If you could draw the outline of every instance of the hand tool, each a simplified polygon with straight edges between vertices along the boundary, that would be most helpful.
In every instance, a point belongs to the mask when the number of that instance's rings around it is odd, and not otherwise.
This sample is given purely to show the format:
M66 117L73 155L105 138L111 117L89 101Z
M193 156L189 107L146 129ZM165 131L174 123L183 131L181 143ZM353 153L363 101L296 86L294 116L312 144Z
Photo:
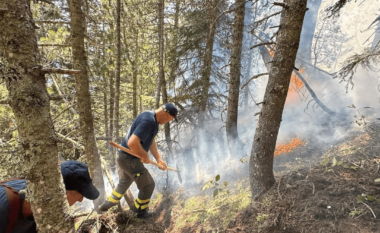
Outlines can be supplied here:
M138 154L133 151L118 144L112 141L109 142L110 145L115 147L121 150L138 158L141 159L141 156L137 155ZM163 166L159 164L150 160L149 159L149 163L154 165L160 168L161 167ZM167 170L174 171L179 173L180 171L177 169L171 167L167 167Z

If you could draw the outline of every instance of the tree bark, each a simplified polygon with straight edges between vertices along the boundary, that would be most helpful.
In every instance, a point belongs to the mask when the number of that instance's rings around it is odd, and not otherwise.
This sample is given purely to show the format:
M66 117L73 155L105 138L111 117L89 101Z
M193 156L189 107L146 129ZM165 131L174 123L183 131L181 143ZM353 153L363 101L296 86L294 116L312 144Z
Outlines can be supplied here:
M238 132L237 127L238 113L239 97L240 93L239 90L240 86L241 66L242 45L243 37L244 22L245 12L245 0L236 0L235 5L234 22L232 40L232 49L230 63L230 71L229 90L227 111L226 128L227 138L230 144L234 144L235 140L238 140Z
M135 61L133 61L132 66L133 71L132 72L132 76L133 88L132 92L133 97L132 106L133 119L135 119L136 118L138 114L137 107L137 95L138 97L137 90L137 72L138 74L136 66Z
M208 94L210 86L210 78L212 65L212 61L213 47L215 35L215 24L217 9L216 11L216 6L219 1L213 0L206 0L206 11L207 29L208 29L207 33L206 44L203 62L202 74L201 76L202 90L200 98L200 103L198 123L199 127L203 129L205 118L208 99Z
M300 39L301 30L306 9L307 0L284 0L285 7L281 15L280 26L277 38L276 50L272 63L272 67L270 71L268 83L264 97L264 101L258 122L253 142L249 165L251 193L254 200L270 189L275 182L273 171L273 161L275 148L285 102L287 95L292 71L294 66Z
M104 120L105 134L107 138L109 138L111 139L107 139L107 144L108 146L108 141L113 139L109 136L109 128L108 107L108 100L107 95L108 97L107 90L106 92L108 86L107 85L106 79L105 75L103 75L104 81L105 86L104 84L105 91L103 91L103 95L104 109Z
M120 74L121 52L121 37L120 22L121 6L121 2L122 1L118 0L116 2L116 51L116 60L115 81L115 89L114 110L114 118L113 125L114 123L113 129L114 127L113 141L119 141L119 111L120 89Z
M155 108L158 109L160 105L160 94L164 84L164 67L163 63L164 57L164 29L164 0L158 0L158 20L159 18L158 26L159 46L159 73L156 90L156 101Z
M98 210L98 206L104 201L104 195L105 193L103 177L99 152L96 144L91 104L91 99L89 89L89 80L87 72L87 59L84 44L84 39L85 25L83 25L84 19L84 15L82 11L82 0L69 0L70 2L69 6L70 10L71 24L72 50L73 54L73 63L75 68L82 71L75 75L76 83L76 94L78 99L77 102L79 114L80 131L85 149L88 167L94 184L100 192L99 198L94 201L94 206L95 210Z
M0 38L0 57L2 65L0 69L1 78L5 80L6 87L8 91L10 103L17 122L19 141L23 148L23 156L25 161L23 170L27 185L26 199L31 202L35 220L40 233L51 232L74 232L74 219L68 218L66 197L58 163L58 150L50 113L50 105L45 78L40 65L40 55L38 50L37 39L35 35L35 27L31 12L29 0L0 0L0 27L2 31Z

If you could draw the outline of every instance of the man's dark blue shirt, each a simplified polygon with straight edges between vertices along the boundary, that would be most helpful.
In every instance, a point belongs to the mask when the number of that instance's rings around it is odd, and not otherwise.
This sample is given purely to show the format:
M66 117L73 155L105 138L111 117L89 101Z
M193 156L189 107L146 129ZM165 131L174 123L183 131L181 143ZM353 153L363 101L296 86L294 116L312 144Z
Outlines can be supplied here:
M143 149L148 152L157 133L159 128L159 124L156 120L154 111L148 111L142 113L136 117L136 118L133 122L126 136L121 143L121 146L128 148L129 148L127 144L128 139L132 136L132 134L136 135L140 139L140 143Z

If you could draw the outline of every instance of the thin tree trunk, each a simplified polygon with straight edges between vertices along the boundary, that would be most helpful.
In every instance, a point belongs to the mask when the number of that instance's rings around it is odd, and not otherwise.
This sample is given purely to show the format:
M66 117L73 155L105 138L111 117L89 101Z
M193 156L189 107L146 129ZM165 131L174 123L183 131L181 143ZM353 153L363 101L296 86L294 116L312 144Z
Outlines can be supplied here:
M158 0L158 15L159 23L158 21L159 51L159 75L157 83L156 92L156 100L155 109L159 108L160 102L160 96L161 90L164 84L164 67L163 63L164 41L164 0Z
M108 113L109 115L108 108L108 91L107 74L108 74L106 71L102 70L101 73L102 79L103 77L104 88L103 92L104 112L104 124L105 134L106 138L109 138L109 122ZM103 38L102 43L102 55L99 54L99 60L103 59L104 62L106 60L105 49L105 41ZM104 34L103 36L104 30L104 23L102 26L102 36L100 37L104 38ZM110 145L108 144L109 140L107 140L106 148L107 147L108 149Z
M175 15L173 33L173 44L171 49L170 58L170 71L169 82L174 82L175 78L176 70L178 69L179 63L177 52L178 40L178 33L179 13L180 2L181 1L177 0L175 4ZM165 124L164 128L165 132L165 137L169 151L171 152L172 150L172 143L170 129L170 122L166 124ZM164 103L167 103L168 101L166 86L166 80L164 79L165 82L164 85L163 91Z
M115 81L115 89L114 110L114 114L113 129L114 127L113 141L119 141L119 111L120 89L120 74L121 52L121 39L120 20L121 8L121 4L120 0L117 0L116 3L116 48L116 60Z
M138 114L137 107L137 71L135 62L133 62L132 65L132 76L133 88L132 93L133 107L132 105L133 111L132 110L133 115L133 119L135 119L136 118Z
M108 90L106 89L105 90L103 93L104 110L104 122L105 132L106 138L109 138L109 130L108 125L109 127L108 123L109 119L108 118L108 101L107 94L106 90ZM106 84L106 80L104 79L105 84ZM105 85L105 88L108 88L107 87L107 85ZM109 139L108 141L107 139L107 145L108 143ZM103 77L105 78L104 75Z
M215 31L216 7L218 1L214 0L206 0L206 11L207 27L208 29L204 57L202 74L201 76L202 90L200 98L199 118L198 123L199 127L203 129L205 118L208 99L208 94L210 86L210 80L212 64L213 45L214 43Z
M84 15L82 11L82 0L70 0L70 3L71 31L74 68L82 71L75 75L76 83L76 91L79 116L80 130L86 154L87 162L94 185L98 188L100 195L98 199L94 201L94 206L95 210L98 210L98 206L104 201L104 196L105 192L100 157L96 143L94 129L90 95L89 88L89 80L87 72L87 59L84 44L84 39L85 25L83 25Z
M50 104L44 75L41 71L40 59L32 14L29 0L0 0L0 26L1 30L0 43L0 57L2 65L0 69L1 79L5 80L6 87L9 94L10 105L16 118L19 142L23 148L24 165L23 170L27 184L27 198L31 202L35 220L40 233L51 232L74 232L74 220L66 217L67 203L64 188L58 166L58 150L50 113Z
M304 21L307 22L303 26L301 34L300 43L297 55L298 59L299 58L303 61L310 63L312 63L311 58L312 43L313 41L315 28L318 17L318 14L319 8L322 2L322 0L308 0L307 7L308 7L308 11L306 12ZM302 63L301 66L303 66Z
M112 139L113 138L114 128L114 105L115 95L114 78L112 73L109 77L109 83L110 87L109 88L110 94L110 98L109 103L110 109L109 120L110 118L109 127L109 135ZM115 147L110 146L109 149L112 155L115 150L114 149L114 148ZM113 24L111 21L110 26L111 30L113 30ZM111 58L110 58L111 60L113 59Z
M252 47L254 42L253 37L251 33L246 32L243 37L243 53L246 55L244 56L245 64L241 66L244 67L245 65L244 80L248 81L250 77L251 73L253 55L253 51L248 48ZM255 22L257 13L257 3L253 4L251 3L253 2L248 2L246 5L245 17L244 21L245 27L251 27L252 22ZM248 86L244 89L244 95L243 99L244 107L244 111L248 113L249 109L249 94L250 90ZM252 13L253 7L255 7L255 13L253 16Z
M281 15L280 26L279 32L277 38L276 50L272 63L272 67L270 71L268 83L264 97L264 101L258 122L253 142L249 165L251 193L254 200L259 197L264 193L275 183L273 172L273 160L277 137L279 130L283 111L288 91L291 76L294 65L299 44L302 25L306 9L307 0L284 0L285 7Z
M238 116L239 94L241 70L242 41L243 41L244 18L245 16L245 0L236 0L235 3L234 24L233 28L232 45L232 49L230 63L230 71L229 90L227 111L226 128L227 137L229 142L233 145L235 140L238 140L238 135L237 124Z
M109 77L109 89L110 93L109 106L109 134L110 138L113 138L114 126L114 100L115 96L114 79L112 72ZM113 150L113 149L112 145L110 148L111 154Z

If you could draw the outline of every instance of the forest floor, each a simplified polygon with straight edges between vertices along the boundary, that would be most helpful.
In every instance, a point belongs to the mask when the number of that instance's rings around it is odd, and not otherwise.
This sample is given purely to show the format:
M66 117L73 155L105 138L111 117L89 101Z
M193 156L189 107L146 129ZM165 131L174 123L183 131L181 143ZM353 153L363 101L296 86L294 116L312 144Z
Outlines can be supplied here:
M157 214L148 221L136 219L130 211L119 212L115 209L111 209L107 213L99 215L94 214L77 218L77 226L79 232L136 232L140 233L157 232L180 232L185 233L200 232L254 232L273 233L282 232L295 233L302 232L315 233L324 232L361 233L380 232L380 156L379 123L370 129L351 136L323 153L316 163L305 164L294 159L286 163L287 169L281 169L275 173L276 183L267 193L258 200L252 201L250 197L249 180L244 180L232 187L224 186L214 198L210 193L198 196L186 197L181 190L167 196L158 195L151 206ZM301 147L292 152L294 156Z

